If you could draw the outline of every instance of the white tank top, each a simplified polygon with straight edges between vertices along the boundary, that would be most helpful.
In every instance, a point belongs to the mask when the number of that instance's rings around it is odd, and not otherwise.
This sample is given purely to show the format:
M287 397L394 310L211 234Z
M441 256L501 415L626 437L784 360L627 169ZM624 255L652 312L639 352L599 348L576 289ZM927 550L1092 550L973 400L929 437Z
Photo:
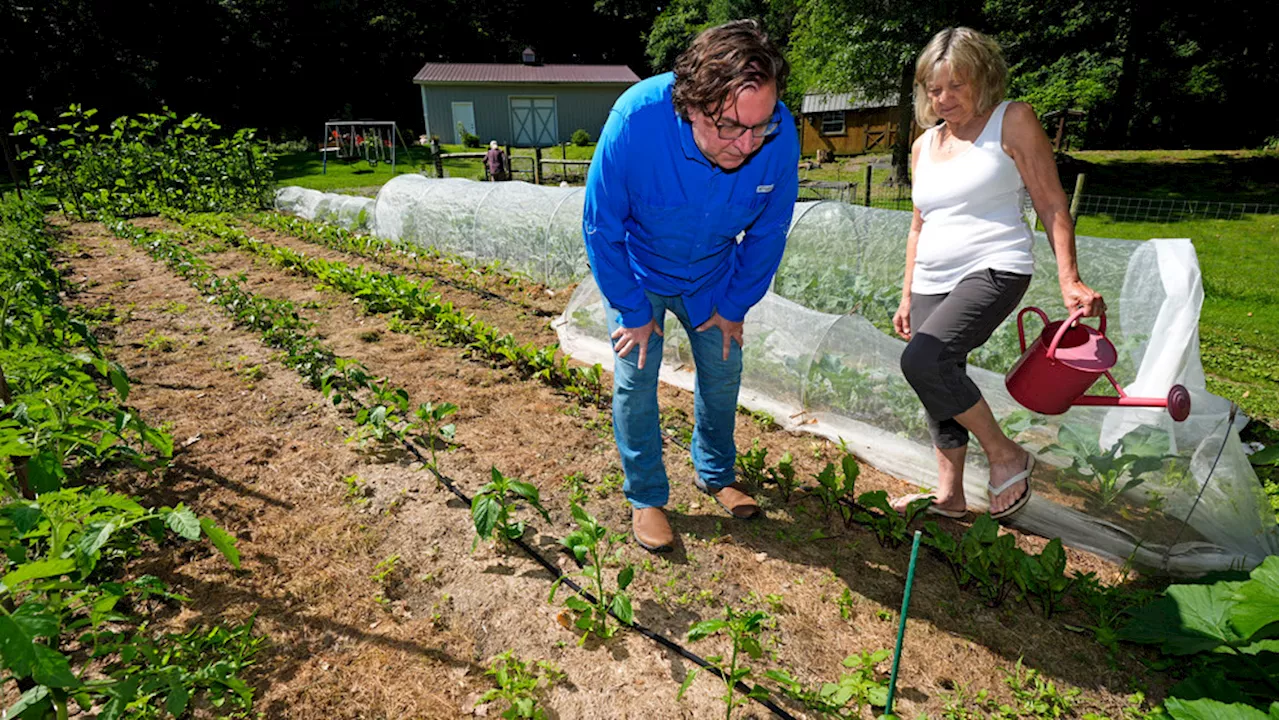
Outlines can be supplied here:
M992 269L1028 275L1033 272L1032 235L1021 210L1025 187L1015 162L1002 148L1002 131L1005 112L1010 103L1006 101L995 108L981 133L970 148L944 162L934 162L931 157L938 129L936 125L926 131L916 166L912 192L913 203L920 211L924 222L918 239L911 292L922 294L941 294L949 292L966 276L980 270Z

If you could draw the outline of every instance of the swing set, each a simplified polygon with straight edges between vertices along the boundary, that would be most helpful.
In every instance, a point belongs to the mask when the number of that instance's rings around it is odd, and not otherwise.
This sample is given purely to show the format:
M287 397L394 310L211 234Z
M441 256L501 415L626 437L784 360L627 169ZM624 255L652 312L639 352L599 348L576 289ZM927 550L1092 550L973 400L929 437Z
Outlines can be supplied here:
M328 159L331 154L338 160L349 164L363 160L373 169L380 163L390 162L393 176L396 163L396 139L400 138L400 145L404 144L395 121L355 120L331 120L326 122L324 136L321 144L322 164L322 174L326 172Z

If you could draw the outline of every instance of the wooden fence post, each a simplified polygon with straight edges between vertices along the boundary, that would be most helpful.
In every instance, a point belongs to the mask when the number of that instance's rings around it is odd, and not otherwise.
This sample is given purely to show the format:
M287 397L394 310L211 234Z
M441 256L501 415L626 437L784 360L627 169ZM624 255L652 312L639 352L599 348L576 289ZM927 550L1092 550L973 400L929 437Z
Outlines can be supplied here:
M534 185L542 185L542 155L540 146L535 146L534 151Z
M1071 201L1069 212L1074 225L1078 212L1085 186L1086 180L1086 173L1078 173L1076 180L1075 189Z
M431 150L433 155L434 165L436 173L436 177L441 179L444 178L443 159L442 161L440 142L436 139L432 137L431 144Z
M512 157L512 149L509 144L504 146L505 152L505 167L506 175L508 180L514 180Z
M872 176L873 170L872 165L869 161L865 166L864 179L864 183L865 187L864 192L864 205L870 207L872 203Z

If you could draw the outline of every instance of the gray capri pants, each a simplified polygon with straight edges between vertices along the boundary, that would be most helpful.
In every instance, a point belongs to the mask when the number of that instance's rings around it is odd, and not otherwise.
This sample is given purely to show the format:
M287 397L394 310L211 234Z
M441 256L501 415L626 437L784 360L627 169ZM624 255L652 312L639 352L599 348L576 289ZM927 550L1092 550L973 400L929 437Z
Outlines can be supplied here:
M901 357L902 372L921 400L929 419L928 425L935 446L943 450L967 446L970 433L953 417L973 407L982 397L975 383L966 375L967 354L986 342L994 331L1016 308L1030 284L1031 276L987 269L968 274L950 293L933 295L911 294L910 318L912 337Z

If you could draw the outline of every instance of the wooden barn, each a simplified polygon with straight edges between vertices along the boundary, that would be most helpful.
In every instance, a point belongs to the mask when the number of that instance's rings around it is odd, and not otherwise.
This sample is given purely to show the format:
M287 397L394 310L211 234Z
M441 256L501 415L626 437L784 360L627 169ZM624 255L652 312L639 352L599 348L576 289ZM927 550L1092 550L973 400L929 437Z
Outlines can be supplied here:
M808 94L803 97L801 108L801 154L808 156L817 154L820 149L835 155L850 155L891 152L898 135L898 100L896 95L882 100L870 100L853 93ZM913 122L911 140L919 136L923 130Z

